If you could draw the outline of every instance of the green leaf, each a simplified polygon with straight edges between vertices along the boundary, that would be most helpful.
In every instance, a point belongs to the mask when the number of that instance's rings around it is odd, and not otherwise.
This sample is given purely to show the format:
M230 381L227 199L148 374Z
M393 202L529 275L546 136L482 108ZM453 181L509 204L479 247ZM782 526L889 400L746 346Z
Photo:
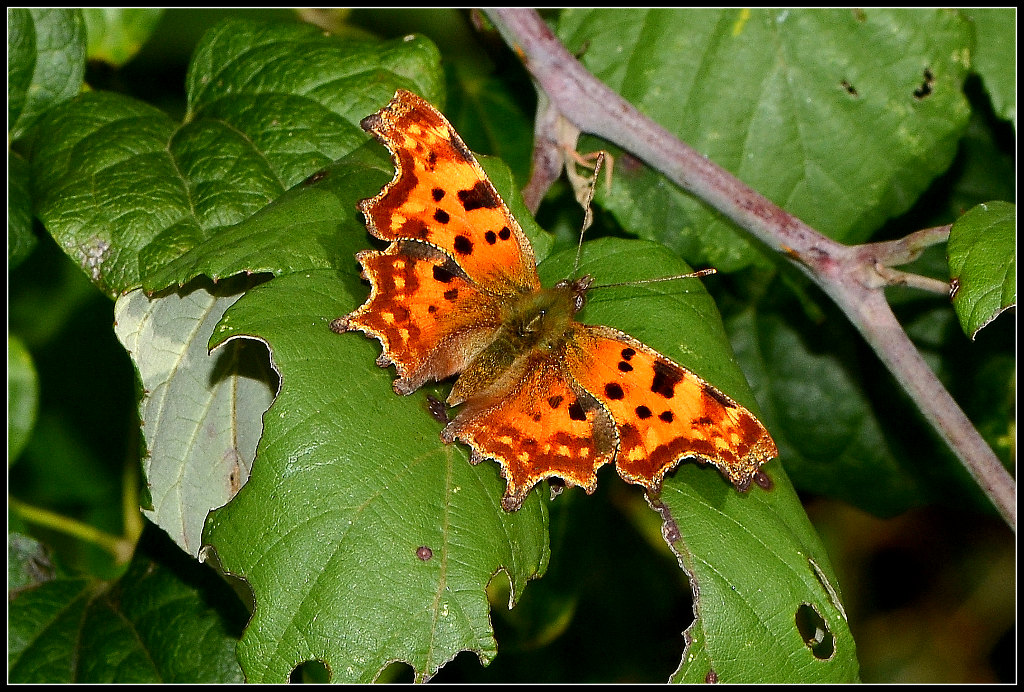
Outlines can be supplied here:
M226 630L220 615L204 601L202 589L209 589L209 577L191 575L186 579L139 555L124 576L112 584L84 578L54 578L23 589L9 602L9 681L24 683L242 682L234 652L236 639ZM195 566L193 572L205 569Z
M85 64L85 27L80 10L8 8L8 130L11 141L20 138L37 119L51 107L76 95L81 90Z
M504 485L494 464L469 465L465 449L441 443L439 423L429 414L424 391L403 399L390 390L391 375L373 364L380 348L360 334L333 334L329 321L356 308L367 292L354 275L322 270L286 275L249 292L224 316L213 343L244 335L267 341L282 380L281 391L268 413L251 478L230 504L212 514L203 539L215 548L223 570L246 579L256 599L254 615L239 646L239 656L249 682L286 682L293 668L307 659L323 661L335 681L370 682L390 661L407 661L423 681L461 650L474 650L486 663L497 649L490 627L485 586L499 568L508 572L515 599L528 579L542 572L547 559L546 514L537 493L515 515L502 512L499 503Z
M180 547L194 557L199 555L202 528L209 510L224 505L247 480L262 429L261 415L270 405L274 392L273 377L259 349L235 343L212 354L206 348L215 326L227 308L238 299L237 288L223 285L213 289L202 285L150 300L140 289L119 298L114 308L115 332L133 360L145 391L139 404L142 429L148 452L142 464L152 505L144 514L169 534Z
M974 339L979 331L1002 312L1016 304L1016 246L1015 205L1000 201L992 201L973 208L963 215L952 227L948 244L949 269L954 288L952 300L964 332Z
M32 433L35 424L39 395L38 379L31 355L18 337L9 334L8 339L8 465L12 464L17 459Z
M883 412L875 407L863 385L865 374L856 354L856 333L835 315L817 325L799 322L800 309L790 302L787 308L772 310L751 307L730 317L728 327L739 359L758 392L767 423L784 458L787 472L800 490L838 498L877 515L890 516L921 503L926 498L914 468L909 468L901 450L892 446Z
M981 77L992 101L995 112L999 117L1011 121L1016 131L1016 27L1017 11L1013 8L964 8L964 12L974 26L976 39L971 61L972 70Z
M125 65L138 52L148 39L164 13L164 9L146 8L85 8L81 10L85 22L87 38L87 53L90 60L102 61L115 66Z
M37 242L32 225L32 202L29 191L30 184L29 180L30 172L28 163L16 152L9 150L8 155L8 268L12 269L18 266L33 250Z
M674 681L703 682L712 669L720 682L849 682L858 679L855 647L841 604L836 579L825 552L777 460L764 467L775 487L767 492L757 487L740 495L712 468L685 462L665 480L661 497L651 502L665 521L662 531L692 582L697 620L686 632L688 646ZM734 360L715 304L696 279L593 291L580 321L610 325L633 335L704 378L741 403L756 410L751 392ZM595 275L597 284L682 274L690 269L665 247L641 242L607 239L587 243L580 272ZM834 654L821 659L805 642L795 617L806 602L825 619L834 647ZM568 276L573 252L558 254L540 268L547 281Z
M440 88L437 49L424 39L391 42L338 40L306 25L267 25L234 20L210 29L196 50L188 75L188 115L180 126L153 107L107 92L88 93L53 111L43 121L32 158L38 213L47 229L103 290L112 295L137 287L149 273L155 272L223 229L244 220L314 172L363 144L367 136L358 128L358 120L387 101L397 87L413 88L436 100Z
M559 17L558 35L572 52L582 52L583 65L654 120L763 194L830 237L849 243L864 240L888 218L906 210L931 181L950 164L970 112L962 92L971 41L969 26L957 12L909 10L658 10L568 10ZM760 252L733 224L628 156L615 167L612 193L601 201L629 231L667 244L695 264L709 264L727 272L759 260Z
M243 272L285 274L303 270L348 267L352 265L354 253L365 245L365 239L352 231L363 227L356 203L385 184L393 174L393 168L376 144L367 142L350 154L316 172L243 222L223 229L146 278L145 287L154 289L171 284L183 285L193 277L201 274L217 280Z
M686 633L688 648L672 682L706 682L712 670L719 682L798 683L819 682L857 682L858 668L855 646L838 592L835 576L821 544L787 481L772 474L776 484L770 494L755 492L750 496L716 493L702 486L691 469L680 469L693 482L677 484L663 494L663 517L683 534L671 544L690 576L695 595L696 620ZM820 647L802 621L811 612L821 620ZM726 525L730 534L722 537Z

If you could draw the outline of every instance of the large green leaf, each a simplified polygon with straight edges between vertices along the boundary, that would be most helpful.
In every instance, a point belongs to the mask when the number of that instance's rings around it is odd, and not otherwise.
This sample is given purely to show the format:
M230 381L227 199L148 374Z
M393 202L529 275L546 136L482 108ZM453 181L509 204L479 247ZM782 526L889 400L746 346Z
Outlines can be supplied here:
M256 596L256 613L239 649L249 681L282 681L302 660L322 660L337 680L371 681L390 660L407 660L424 679L461 649L475 650L485 662L494 654L482 588L500 565L509 570L514 593L544 562L543 491L533 492L521 512L507 515L498 506L503 488L496 463L470 467L464 447L443 445L424 392L400 399L389 389L393 374L372 364L380 347L360 334L333 335L328 328L329 320L358 306L366 292L350 276L324 271L284 275L250 292L226 314L214 343L245 334L268 342L282 377L281 393L270 410L251 479L234 500L211 516L204 539L215 548L223 569L246 579ZM718 662L736 654L738 642L776 637L770 656L795 663L780 668L774 680L848 680L856 678L855 652L848 628L825 584L835 582L828 561L779 465L770 465L776 488L739 495L712 469L688 465L666 481L660 508L666 517L692 513L692 520L667 519L665 529L694 583L699 619L692 632L722 680L759 680L756 662L733 666ZM623 328L696 371L739 400L752 405L752 399L732 358L712 300L695 280L594 290L582 319ZM644 242L606 240L586 244L581 269L609 282L679 273L687 269L670 251ZM820 661L804 642L795 616L805 603L826 618L835 653ZM570 274L574 252L557 254L540 266L546 284ZM747 585L740 599L723 608L700 589L722 583ZM459 570L425 569L416 554L421 545ZM750 554L778 568L750 571ZM699 497L683 507L674 500L684 491ZM697 539L689 530L696 525L716 539ZM743 625L725 635L728 623Z
M10 139L18 139L49 108L80 93L85 66L86 39L84 22L80 11L69 9L39 9L9 8L8 13L8 129Z
M1002 312L1016 304L1016 240L1015 205L1000 200L978 205L963 215L951 228L948 250L950 275L954 285L953 304L965 333L974 338L977 332Z
M769 492L755 486L747 495L738 493L712 468L685 463L665 481L661 497L651 503L663 516L663 533L692 582L696 621L687 631L687 648L674 680L702 683L712 670L720 682L848 682L858 679L855 648L828 558L778 460L764 468L775 485ZM585 322L605 324L624 330L692 370L740 402L757 410L751 392L734 360L714 302L695 279L594 291L580 318ZM664 247L647 243L607 240L587 244L581 271L595 275L598 284L682 274L689 268ZM824 656L805 643L798 614L810 608L824 618L834 652ZM571 253L564 253L541 265L541 274L549 281L569 275Z
M114 583L55 575L45 566L42 550L28 551L31 540L13 534L9 536L9 560L28 576L19 580L19 590L10 594L8 630L9 638L9 682L44 683L240 682L241 676L233 650L236 639L226 628L223 603L213 606L204 601L204 591L224 597L227 588L222 584L211 590L211 575L197 565L185 566L183 575L138 554L125 574Z
M571 51L581 52L584 65L648 116L778 204L830 237L847 242L862 241L889 217L902 213L952 160L969 112L961 88L968 68L971 29L957 12L945 10L663 10L579 9L562 13L557 33ZM696 264L709 264L727 272L755 261L758 255L751 242L729 222L652 171L627 160L615 168L613 190L603 202L630 231L665 243Z
M486 662L494 656L496 647L490 628L485 587L497 569L507 571L516 598L528 579L542 572L547 556L544 507L536 495L515 515L501 511L502 481L493 465L470 466L464 449L442 445L423 393L404 400L391 391L389 374L375 367L376 345L359 334L335 335L329 328L330 320L357 307L366 293L354 275L322 270L290 274L251 291L225 315L214 342L246 334L268 342L281 377L281 391L268 413L252 476L232 502L212 514L203 539L215 548L222 568L245 579L255 595L255 613L238 649L249 682L285 682L296 665L309 659L325 662L335 681L371 681L391 660L407 661L424 680L463 649L474 650Z
M226 314L210 346L236 335L254 336L268 343L281 378L280 395L268 413L252 477L236 500L212 516L205 540L215 547L224 570L244 576L256 594L258 614L239 649L249 681L284 681L296 665L311 658L325 661L337 680L372 680L390 660L407 660L424 680L462 649L474 650L487 662L496 652L487 614L486 585L499 567L509 571L514 598L547 561L543 509L535 500L516 515L505 515L498 504L503 486L495 467L470 467L463 451L440 444L437 423L426 411L422 393L419 407L391 393L388 376L374 365L374 345L359 335L337 336L325 328L331 319L354 309L366 294L356 279L355 252L370 242L355 201L374 195L391 176L378 155L361 150L320 172L249 221L214 238L182 262L198 261L216 276L225 263L255 256L291 271L254 291ZM543 256L552 242L526 213L509 172L499 161L483 159L483 164ZM319 266L337 265L344 271L294 271L293 258L315 247ZM338 625L332 618L370 620L342 638L321 628ZM427 620L411 623L399 640L380 639L379 631L398 632L408 613L423 613ZM363 568L387 560L394 578L383 585ZM337 587L337 579L355 579L369 591L356 597ZM327 520L339 533L336 554L322 543ZM336 507L322 498L353 495L364 498ZM293 581L290 600L280 600L280 580ZM432 550L429 567L415 553L422 545ZM262 654L269 646L289 653L273 660ZM378 513L402 509L382 526ZM337 391L331 406L324 402L324 391ZM323 642L310 649L309 638L314 631ZM397 575L404 575L406 589L396 588ZM315 601L331 613L308 610ZM267 502L278 507L274 515L266 512ZM393 491L380 485L396 478Z
M267 25L229 20L210 30L196 49L188 79L188 114L180 125L155 108L113 93L91 92L47 114L32 156L38 215L61 246L111 296L140 285L142 279L227 227L242 221L312 173L361 145L366 138L357 121L385 103L398 86L412 88L435 100L440 93L438 54L432 44L423 39L389 42L339 40L304 25Z
M140 416L148 453L142 463L151 505L145 515L164 530L188 553L198 557L203 524L209 511L226 503L247 480L262 427L261 416L273 400L273 378L258 348L244 349L239 343L211 355L206 348L218 320L239 295L237 289L221 286L213 289L202 285L150 300L140 289L130 292L117 300L114 312L116 334L132 358L145 392L140 405Z

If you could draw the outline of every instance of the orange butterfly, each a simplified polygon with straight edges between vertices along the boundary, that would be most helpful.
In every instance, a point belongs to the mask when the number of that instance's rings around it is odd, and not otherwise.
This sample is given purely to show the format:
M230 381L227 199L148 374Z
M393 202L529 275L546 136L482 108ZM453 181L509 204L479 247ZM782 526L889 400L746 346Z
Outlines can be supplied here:
M778 454L768 431L749 411L694 374L624 333L607 327L583 325L575 320L593 280L588 276L562 281L549 290L541 287L531 244L468 148L440 112L412 92L399 90L389 104L360 123L391 151L397 170L394 178L377 196L359 203L371 235L392 243L385 251L367 250L356 254L372 289L364 305L330 325L337 333L358 329L382 342L381 367L395 365L398 375L393 387L397 394L408 395L428 381L459 375L446 403L463 408L440 434L447 444L459 439L471 447L473 464L489 457L498 461L508 485L501 504L506 511L516 511L534 485L544 478L559 478L590 493L596 489L596 469L614 460L621 478L657 492L665 473L686 457L712 463L741 490L746 490L760 466Z

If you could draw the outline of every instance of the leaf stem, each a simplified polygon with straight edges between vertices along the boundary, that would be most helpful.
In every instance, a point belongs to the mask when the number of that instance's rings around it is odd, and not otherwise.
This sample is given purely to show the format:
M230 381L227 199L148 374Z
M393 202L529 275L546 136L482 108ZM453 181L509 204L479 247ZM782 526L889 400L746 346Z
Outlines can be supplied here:
M914 261L928 247L948 241L951 225L946 225L917 231L897 240L863 244L857 248L866 261L876 261L888 266L898 266Z
M93 544L113 555L117 564L124 564L130 559L134 549L135 542L127 538L115 536L75 519L45 509L33 506L9 496L9 507L19 514L25 521L56 531Z
M534 10L520 9L493 9L485 11L506 42L512 47L554 108L579 129L617 144L729 218L771 248L792 260L838 304L986 493L1014 532L1016 525L1016 483L920 355L886 303L883 287L892 281L937 289L934 283L907 280L907 273L878 271L878 267L907 263L925 247L948 238L948 227L926 229L901 240L853 247L834 241L782 209L639 112L636 108L589 73L565 48Z

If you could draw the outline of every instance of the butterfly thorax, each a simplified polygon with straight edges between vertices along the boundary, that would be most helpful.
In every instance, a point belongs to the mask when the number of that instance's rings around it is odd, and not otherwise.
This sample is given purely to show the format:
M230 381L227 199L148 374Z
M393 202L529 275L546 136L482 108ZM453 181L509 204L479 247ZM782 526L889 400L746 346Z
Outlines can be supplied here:
M449 405L455 405L474 397L486 396L487 391L507 391L509 383L521 380L523 372L543 361L560 358L578 325L573 317L583 306L586 291L592 283L591 276L562 280L552 288L522 293L507 303L501 327L497 330L494 339L473 360L457 381L448 399Z

